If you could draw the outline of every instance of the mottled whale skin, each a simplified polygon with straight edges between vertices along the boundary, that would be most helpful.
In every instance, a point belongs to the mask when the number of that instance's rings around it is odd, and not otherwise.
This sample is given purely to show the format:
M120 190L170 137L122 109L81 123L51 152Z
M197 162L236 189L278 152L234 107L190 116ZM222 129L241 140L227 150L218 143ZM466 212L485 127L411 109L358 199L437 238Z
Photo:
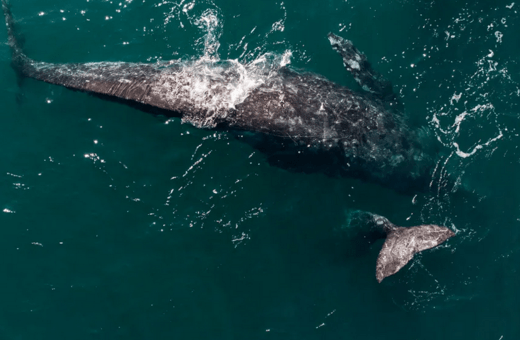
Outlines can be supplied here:
M253 132L272 137L280 149L293 155L326 155L330 161L325 164L326 171L377 182L401 190L425 186L434 163L421 146L416 135L408 129L402 117L390 109L397 103L390 84L371 68L366 58L347 40L329 33L329 40L333 48L341 55L345 67L362 87L363 92L354 92L313 73L297 71L279 63L260 58L249 64L242 64L235 60L219 61L206 58L190 61L175 61L151 64L116 62L105 62L56 64L34 61L24 54L16 39L13 20L8 3L2 0L12 54L12 65L20 76L31 78L77 90L119 99L164 110L199 128L221 128ZM383 217L373 218L388 236L377 261L377 281L397 272L419 251L435 247L454 235L448 228L430 225L407 228L396 227Z
M362 221L364 226L372 234L372 238L377 238L378 234L386 238L377 260L376 269L376 279L380 282L385 278L396 273L408 263L416 253L436 247L455 235L455 233L447 228L435 225L421 225L407 228L397 226L392 223L385 217L365 212L356 212L356 218Z

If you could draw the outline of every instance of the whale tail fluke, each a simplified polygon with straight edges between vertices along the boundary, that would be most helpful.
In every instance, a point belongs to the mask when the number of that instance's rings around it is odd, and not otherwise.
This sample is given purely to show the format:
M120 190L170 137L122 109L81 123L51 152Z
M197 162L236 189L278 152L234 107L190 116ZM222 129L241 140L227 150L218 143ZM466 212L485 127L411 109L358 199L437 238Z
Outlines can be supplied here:
M385 231L387 236L377 260L376 271L376 278L379 283L385 278L396 273L410 261L416 253L436 247L455 235L455 233L446 227L434 225L422 225L411 227L397 227L385 218L380 216L374 215L374 220L376 224Z
M455 233L446 227L431 224L408 227L403 227L397 226L392 223L385 217L368 212L357 210L347 212L347 224L340 230L350 237L356 245L362 243L366 248L367 244L372 244L378 239L386 238L378 257L376 267L376 279L380 284L383 279L396 273L401 269L419 252L436 247L455 235Z
M23 52L20 42L16 34L14 22L11 12L11 5L5 0L1 0L1 3L5 18L6 25L8 34L8 43L11 48L12 54L12 65L15 70L20 73L22 72L23 68L29 61Z
M11 10L11 5L5 0L1 0L7 29L8 33L8 43L12 49L13 55L13 60L20 55L23 55L21 48L15 33L14 21L12 17Z

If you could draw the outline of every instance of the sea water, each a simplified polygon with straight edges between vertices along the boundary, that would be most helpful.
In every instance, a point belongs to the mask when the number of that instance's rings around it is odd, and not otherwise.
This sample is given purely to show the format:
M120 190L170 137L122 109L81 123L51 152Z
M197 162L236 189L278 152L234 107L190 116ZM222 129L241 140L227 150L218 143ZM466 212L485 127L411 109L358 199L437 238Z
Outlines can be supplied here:
M149 115L133 108L30 79L19 79L11 68L6 29L0 29L0 146L0 338L5 339L520 339L520 152L519 148L520 91L520 4L508 1L482 1L332 0L328 1L128 0L56 0L52 1L12 0L12 12L27 55L36 60L59 63L113 61L154 63L180 59L191 62L232 60L245 65L268 61L317 73L342 85L357 88L326 38L329 31L351 40L392 83L404 105L411 129L417 129L436 138L438 153L428 191L404 195L375 184L347 178L292 172L271 166L266 156L228 132L198 129L174 119ZM449 227L458 234L441 247L419 255L401 271L378 284L375 278L375 262L383 241L370 244L349 232L351 211L375 212L404 227L432 222Z

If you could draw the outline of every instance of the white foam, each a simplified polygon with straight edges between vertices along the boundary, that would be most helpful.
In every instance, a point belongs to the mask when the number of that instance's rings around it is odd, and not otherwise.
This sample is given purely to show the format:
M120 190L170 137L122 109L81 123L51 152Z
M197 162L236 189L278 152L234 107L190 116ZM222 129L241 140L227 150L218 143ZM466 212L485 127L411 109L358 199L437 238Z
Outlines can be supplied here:
M453 146L457 149L455 151L458 156L462 158L466 158L471 156L475 154L477 151L482 149L486 146L488 146L492 143L503 137L502 131L499 131L499 135L489 140L485 143L481 144L477 144L470 152L465 152L461 151L459 146L457 142L453 142Z
M198 60L179 62L181 67L170 72L166 70L158 75L151 89L152 94L160 97L167 102L174 103L181 101L188 103L196 110L201 110L222 116L245 100L252 91L273 78L279 76L275 71L289 62L291 51L287 50L283 56L263 55L248 64L243 64L236 60L216 61L203 57Z
M291 63L292 51L288 50L286 50L282 56L282 59L280 63L280 66L283 67Z
M454 100L457 104L458 103L462 95L462 92L459 94L454 93L451 99L450 100L450 105L453 105Z
M497 31L495 32L495 36L497 39L497 43L502 43L503 33L499 31Z

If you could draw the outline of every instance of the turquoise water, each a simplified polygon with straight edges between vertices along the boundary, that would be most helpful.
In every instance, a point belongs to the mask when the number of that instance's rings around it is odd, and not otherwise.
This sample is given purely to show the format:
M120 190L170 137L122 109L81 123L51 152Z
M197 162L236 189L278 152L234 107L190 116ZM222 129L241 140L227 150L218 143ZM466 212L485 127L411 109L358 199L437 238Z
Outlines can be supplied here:
M126 106L29 79L18 81L11 67L6 29L0 29L0 95L1 109L0 218L0 335L4 339L520 339L520 185L519 138L520 68L519 3L506 2L422 1L230 1L52 1L18 0L11 7L28 56L47 62L130 61L139 62L199 57L213 48L214 56L250 62L269 52L291 56L291 66L316 72L345 86L355 86L325 36L331 31L353 41L380 72L388 76L404 102L412 129L427 129L437 138L440 150L430 192L404 195L375 184L317 174L292 173L269 165L264 154L223 131L198 130L178 120L152 116ZM398 225L443 224L457 231L457 236L441 247L419 255L399 273L378 284L375 278L375 262L383 241L370 245L348 233L348 215L353 209L382 214Z

